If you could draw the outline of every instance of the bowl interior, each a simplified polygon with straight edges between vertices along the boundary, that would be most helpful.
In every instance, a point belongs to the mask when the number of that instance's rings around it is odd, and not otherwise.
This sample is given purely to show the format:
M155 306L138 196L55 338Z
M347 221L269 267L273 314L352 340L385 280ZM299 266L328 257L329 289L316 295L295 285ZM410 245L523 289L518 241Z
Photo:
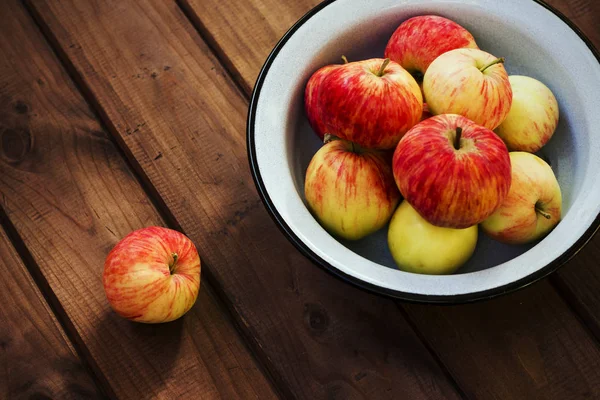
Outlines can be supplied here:
M258 93L254 129L256 160L265 189L283 221L308 249L326 263L348 275L388 289L420 294L449 295L480 292L508 284L534 273L559 258L575 243L592 224L598 213L600 201L595 174L600 165L596 157L589 157L599 146L599 140L592 135L594 125L600 122L593 107L599 106L595 90L600 90L600 67L592 52L560 18L534 1L475 1L467 2L445 1L408 1L401 4L392 0L382 0L376 3L350 0L337 0L325 6L296 27L271 60ZM411 16L434 13L456 21L472 33L481 49L506 59L505 67L509 73L531 76L545 83L557 97L560 109L560 123L551 141L539 153L550 163L558 179L563 194L563 220L555 230L540 242L522 246L503 245L488 238L481 232L474 256L452 276L434 277L405 273L397 269L387 247L387 227L360 241L353 242L334 239L322 229L306 209L303 194L305 170L321 143L308 124L303 107L303 89L310 75L323 65L340 62L343 54L351 61L382 56L388 39L399 24Z

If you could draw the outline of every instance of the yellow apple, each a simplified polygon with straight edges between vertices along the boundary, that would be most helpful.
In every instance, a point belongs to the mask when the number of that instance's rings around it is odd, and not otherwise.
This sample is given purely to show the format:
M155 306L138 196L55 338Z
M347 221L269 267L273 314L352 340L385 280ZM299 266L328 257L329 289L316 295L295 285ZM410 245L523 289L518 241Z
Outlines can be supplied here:
M425 274L449 274L454 272L472 256L476 246L478 235L478 229L476 225L463 229L457 229L434 226L425 220L407 201L403 201L397 209L391 219L388 232L388 245L393 258L400 269L409 272Z
M335 236L350 240L360 239L384 227L393 213L400 199L400 194L394 180L389 154L371 149L366 149L346 140L331 140L316 152L308 166L305 179L305 197L309 209L324 228Z
M499 209L481 224L483 231L491 237L501 242L515 244L524 244L541 238L557 225L561 218L562 199L561 192L558 182L551 168L545 161L533 154L525 152L511 152L512 183L508 194Z
M540 81L526 76L516 75L509 78L513 93L513 101L509 112L505 120L494 130L504 141L510 151L519 151L536 152L550 140L557 126L559 118L559 109L557 101L551 90Z

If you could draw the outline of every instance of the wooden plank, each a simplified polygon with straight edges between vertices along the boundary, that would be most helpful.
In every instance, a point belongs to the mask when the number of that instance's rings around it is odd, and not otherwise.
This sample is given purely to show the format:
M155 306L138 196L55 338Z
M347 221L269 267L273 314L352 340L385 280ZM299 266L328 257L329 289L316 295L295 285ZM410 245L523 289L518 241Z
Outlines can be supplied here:
M235 2L212 0L177 0L205 39L217 53L223 62L247 93L251 93L256 78L267 56L281 37L301 16L320 3L320 0L250 0ZM600 2L592 0L546 0L546 2L566 15L595 43L600 43Z
M72 399L91 398L103 398L88 370L76 353L72 345L22 261L10 243L3 229L0 228L0 273L3 277L0 281L0 354L0 399L49 398Z
M103 291L101 277L105 256L118 240L135 228L165 224L133 175L122 156L58 62L33 21L18 0L0 2L3 23L0 27L0 122L1 129L0 154L0 197L8 215L59 302L76 339L108 393L121 399L200 398L248 399L253 398L269 399L277 397L261 372L208 284L203 280L199 297L194 307L185 317L169 324L143 325L124 320L110 310ZM46 378L59 380L61 371L67 378L71 372L60 369Z
M570 400L600 398L600 353L596 341L580 323L547 280L518 292L489 301L459 306L436 306L404 305L410 317L469 398L490 400L519 399Z
M596 234L583 250L566 266L553 276L552 280L566 297L580 316L588 325L598 339L600 339L600 289L600 273L597 268L600 251L600 235ZM590 39L598 51L600 51L600 8L600 2L589 0L548 0L547 2L569 17Z
M281 37L301 16L320 3L322 0L250 0L233 2L213 0L177 0L209 45L214 49L220 59L247 93L251 93L255 80L267 56Z
M180 2L202 35L207 38L234 76L242 79L241 85L249 95L256 75L269 52L289 26L282 26L281 20L291 24L316 3L311 0L288 1L280 0L247 0L244 4L245 13L236 13L231 3L206 0L181 0ZM481 323L479 318L486 315L485 309L506 313L516 306L519 312L502 326L495 326L496 337L510 336L511 331L520 331L521 342L546 343L552 340L567 342L575 334L583 338L572 356L568 347L540 350L546 359L566 359L564 363L547 363L535 371L545 376L552 376L563 369L576 372L563 377L563 381L584 388L595 382L596 375L584 374L582 381L577 375L578 371L589 372L581 367L581 362L588 360L580 354L591 357L596 364L597 351L594 343L589 340L578 321L572 318L566 305L543 283L541 289L537 286L505 299L499 299L487 305L469 306L478 310L476 314L466 308L452 308L452 314L461 321L462 332L477 332ZM496 346L508 357L503 357L501 366L496 363L481 365L457 354L453 350L484 355L488 352L482 343L451 341L443 342L441 332L454 331L455 325L438 323L445 308L408 307L411 317L417 312L416 328L423 331L433 350L439 355L461 387L469 393L480 393L481 388L488 387L487 382L496 382L497 375L509 378L516 372L524 372L520 360L514 357L522 352L514 341L497 341ZM589 326L600 339L600 275L595 267L600 248L600 240L597 236L574 260L552 279ZM550 0L551 4L571 18L594 42L600 49L600 3L589 0ZM536 389L537 383L532 380L517 379L518 385L502 387L506 379L500 379L497 385L489 385L491 393L509 393L514 398L525 398ZM554 398L570 392L568 386L553 390L546 387L543 392ZM560 329L553 319L554 312L571 325ZM523 298L530 306L525 310L520 305ZM457 357L465 363L459 364L453 362ZM483 333L477 337L482 341L486 338ZM571 364L576 365L575 369L565 368ZM527 327L528 320L536 322ZM543 327L553 327L549 331ZM246 57L249 53L255 57Z
M398 398L458 398L452 384L399 313L393 302L355 289L314 266L296 251L274 225L261 204L248 171L245 144L245 121L247 103L176 4L159 0L139 2L72 1L33 1L31 5L40 21L69 60L94 98L109 127L168 207L170 212L188 235L194 239L203 255L206 269L220 286L248 339L271 372L286 398Z

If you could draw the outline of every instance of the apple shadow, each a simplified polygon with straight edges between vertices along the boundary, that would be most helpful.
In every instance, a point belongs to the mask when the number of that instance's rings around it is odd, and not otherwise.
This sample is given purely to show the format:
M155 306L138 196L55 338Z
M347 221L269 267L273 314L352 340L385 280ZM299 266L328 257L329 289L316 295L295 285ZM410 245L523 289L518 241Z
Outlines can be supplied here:
M176 361L180 356L184 326L183 317L171 322L159 324L147 324L130 321L119 316L108 307L102 318L95 326L95 331L91 334L96 340L89 347L93 357L112 387L125 387L133 385L135 390L153 394L160 393L167 382Z

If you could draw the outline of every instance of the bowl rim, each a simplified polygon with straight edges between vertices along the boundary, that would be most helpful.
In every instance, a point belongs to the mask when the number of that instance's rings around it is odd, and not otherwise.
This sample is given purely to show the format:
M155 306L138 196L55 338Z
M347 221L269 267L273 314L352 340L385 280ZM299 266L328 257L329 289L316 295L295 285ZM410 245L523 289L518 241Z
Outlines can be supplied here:
M594 236L600 228L600 213L596 215L595 219L589 227L564 253L542 268L516 281L497 287L481 291L462 294L446 295L433 295L419 294L395 290L372 284L350 275L331 265L311 250L292 230L276 208L269 195L262 179L257 159L256 150L254 139L257 107L261 90L272 63L291 36L307 21L323 9L338 0L324 0L306 13L292 25L278 41L267 57L257 77L250 99L247 116L246 133L247 155L252 177L260 197L270 216L287 239L306 257L315 264L329 273L358 288L375 294L415 303L444 304L459 304L487 300L519 290L533 284L550 275L574 257ZM557 16L571 29L577 34L590 50L600 65L600 53L589 39L570 19L557 9L541 0L530 0L540 5Z

